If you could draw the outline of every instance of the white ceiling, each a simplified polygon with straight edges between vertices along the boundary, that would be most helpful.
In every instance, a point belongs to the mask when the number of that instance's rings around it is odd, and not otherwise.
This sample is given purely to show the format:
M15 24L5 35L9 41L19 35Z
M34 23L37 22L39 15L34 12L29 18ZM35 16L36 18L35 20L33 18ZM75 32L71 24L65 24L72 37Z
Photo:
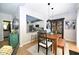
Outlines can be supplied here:
M0 12L8 13L9 14L16 15L18 12L18 8L19 6L24 5L30 10L38 13L44 16L48 16L48 14L52 14L55 15L68 12L72 12L76 11L78 7L76 6L79 6L79 4L73 3L50 3L50 6L48 7L47 3L29 3L25 4L21 3L0 3ZM52 12L51 8L54 8Z
M14 16L15 15L17 15L19 7L20 6L25 4L22 3L0 3L0 12L6 13L10 14Z
M34 11L44 16L47 16L53 14L51 15L55 15L69 12L73 12L77 10L77 5L79 5L79 4L75 3L50 3L50 5L49 7L47 3L29 3L25 5L27 6L27 8L32 11ZM51 8L54 8L52 11Z

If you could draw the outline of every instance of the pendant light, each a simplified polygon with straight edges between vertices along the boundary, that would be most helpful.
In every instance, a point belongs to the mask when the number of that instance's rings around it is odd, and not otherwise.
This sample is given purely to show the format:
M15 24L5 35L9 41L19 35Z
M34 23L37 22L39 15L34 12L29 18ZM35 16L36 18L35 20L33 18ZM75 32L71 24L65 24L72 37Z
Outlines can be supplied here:
M48 32L51 32L51 24L49 20L50 20L50 10L52 10L54 9L50 7L50 3L48 3L48 18L47 22L46 27L48 30Z
M12 24L12 28L16 30L17 29L19 28L19 21L16 17L14 18L13 19Z

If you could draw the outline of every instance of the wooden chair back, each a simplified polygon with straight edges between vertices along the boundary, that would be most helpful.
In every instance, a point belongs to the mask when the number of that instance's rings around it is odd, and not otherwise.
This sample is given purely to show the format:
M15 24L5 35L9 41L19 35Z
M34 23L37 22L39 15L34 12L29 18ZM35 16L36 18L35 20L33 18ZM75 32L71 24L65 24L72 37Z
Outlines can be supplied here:
M57 47L61 48L62 49L62 53L64 56L64 49L65 43L64 38L63 40L60 36L57 40Z
M45 30L41 31L39 31L38 34L38 43L40 43L40 42L44 44L46 44L47 47L47 34ZM46 41L45 42L45 40L46 40Z

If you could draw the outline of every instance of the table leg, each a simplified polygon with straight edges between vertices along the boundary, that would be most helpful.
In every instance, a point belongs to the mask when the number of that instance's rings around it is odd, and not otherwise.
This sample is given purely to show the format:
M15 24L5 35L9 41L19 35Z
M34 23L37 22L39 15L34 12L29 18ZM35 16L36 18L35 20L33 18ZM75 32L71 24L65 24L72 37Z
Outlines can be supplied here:
M55 48L54 46L55 50L55 55L57 55L57 41L55 41Z
M54 50L55 45L56 44L52 43L52 52L54 55L55 52L55 48Z

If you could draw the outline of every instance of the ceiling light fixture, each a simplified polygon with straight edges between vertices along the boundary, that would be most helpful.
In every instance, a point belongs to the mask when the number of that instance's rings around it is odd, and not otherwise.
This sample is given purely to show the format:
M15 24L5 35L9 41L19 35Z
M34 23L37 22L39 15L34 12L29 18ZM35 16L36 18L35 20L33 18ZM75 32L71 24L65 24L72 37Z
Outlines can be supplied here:
M51 7L49 2L48 4L48 19L52 18L50 17L52 16L50 11L54 9L52 8Z
M12 28L14 29L18 29L19 27L19 20L15 17L14 16L12 23Z
M50 27L51 29L51 25L49 21L50 20L52 19L50 19L52 15L50 13L51 9L52 10L54 9L50 7L50 3L48 3L48 19L46 24L47 32L51 32Z

